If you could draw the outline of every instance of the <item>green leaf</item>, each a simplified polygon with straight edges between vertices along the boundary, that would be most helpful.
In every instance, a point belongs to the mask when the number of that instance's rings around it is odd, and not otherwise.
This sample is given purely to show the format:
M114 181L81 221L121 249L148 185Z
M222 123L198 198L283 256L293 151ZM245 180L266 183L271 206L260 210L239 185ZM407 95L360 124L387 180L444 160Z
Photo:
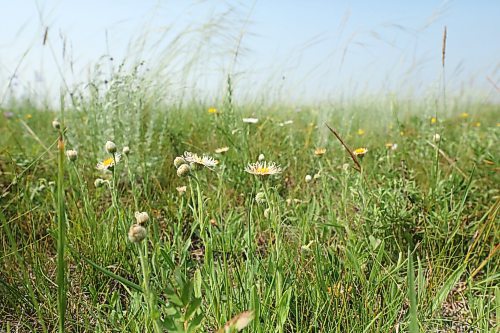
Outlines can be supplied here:
M193 289L193 285L192 281L187 281L189 282L186 282L182 289L181 295L180 297L183 304L185 306L189 305Z
M408 249L408 265L407 269L408 285L408 294L410 305L410 318L409 333L419 333L419 328L417 312L417 304L415 284L415 276L413 264L413 260L411 252Z
M187 329L187 331L188 333L195 332L195 330L199 327L201 322L204 318L204 314L202 313L198 314L197 314L190 323Z
M456 283L458 282L467 265L463 264L457 268L444 283L443 287L439 290L434 298L434 301L432 305L432 310L433 314L437 309L439 309L446 298L453 288Z
M202 299L200 298L195 298L189 305L187 309L185 314L185 318L188 319L193 315L200 306L202 302Z

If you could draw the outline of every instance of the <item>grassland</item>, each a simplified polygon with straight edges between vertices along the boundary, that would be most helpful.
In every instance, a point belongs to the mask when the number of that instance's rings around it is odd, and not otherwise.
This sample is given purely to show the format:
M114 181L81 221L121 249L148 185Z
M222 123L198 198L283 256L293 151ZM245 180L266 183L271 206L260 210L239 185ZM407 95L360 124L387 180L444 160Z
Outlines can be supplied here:
M21 101L1 110L0 135L0 332L56 332L62 307L67 332L152 332L160 330L214 332L234 316L250 309L254 317L245 332L492 332L499 328L500 292L498 285L499 131L498 106L454 100L443 105L432 100L409 101L388 99L342 102L301 107L256 103L234 104L229 97L211 105L195 102L179 105L158 102L161 90L150 90L138 77L118 77L61 101L61 109L53 112ZM181 178L172 162L186 151L212 156L220 162L213 168L200 167ZM96 163L111 156L104 148L106 141L113 141L120 152L125 145L131 148L108 173L96 169ZM255 176L244 171L248 163L256 162L259 155L282 166L278 175ZM146 239L134 244L127 236L136 211L149 213ZM350 149L365 147L369 152L357 157L361 170L325 124L335 129ZM63 153L71 148L78 152L77 160L69 161ZM254 124L241 121L249 116L259 120ZM62 124L58 131L51 124L55 118ZM229 147L226 153L214 153L219 147ZM323 155L315 154L315 148L326 148Z

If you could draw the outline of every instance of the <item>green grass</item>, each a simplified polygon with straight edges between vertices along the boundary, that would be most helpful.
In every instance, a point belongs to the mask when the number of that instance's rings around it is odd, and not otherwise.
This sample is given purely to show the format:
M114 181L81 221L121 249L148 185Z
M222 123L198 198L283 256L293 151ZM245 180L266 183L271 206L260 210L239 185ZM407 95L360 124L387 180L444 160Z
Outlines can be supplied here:
M15 117L0 117L0 226L0 331L56 331L58 322L64 323L67 332L154 332L157 320L170 331L215 331L240 312L252 310L255 317L246 332L407 332L456 331L461 324L476 332L493 332L498 326L498 266L499 150L498 106L456 101L448 103L435 125L429 120L435 113L422 101L370 101L302 107L300 112L285 105L219 103L219 114L208 114L209 105L194 102L182 105L157 103L157 95L148 91L147 82L137 91L135 79L120 76L86 96L76 96L64 112L66 149L77 149L78 159L58 169L57 133L50 123L61 114L20 103L8 109ZM200 169L183 178L178 177L172 160L186 151L213 156L220 162L213 170ZM108 139L131 150L108 175L96 170L96 162L109 156L103 146ZM260 154L282 166L282 174L261 179L243 171L248 162L255 162ZM147 239L138 245L130 242L127 235L136 211L146 211L150 216ZM357 172L347 152L324 124L336 129L350 148L367 147L369 152L360 160L363 172ZM58 238L65 244L66 286L61 286ZM63 299L57 293L66 289L67 307L64 322L60 316ZM243 124L243 117L258 117L258 124ZM326 153L320 158L313 153L316 147L326 147ZM109 180L100 188L93 186L97 177ZM214 154L215 148L229 146L226 154ZM264 202L256 203L256 193L264 192ZM397 143L397 150L386 149L385 143ZM442 136L438 144L432 140L436 131ZM175 188L185 185L187 192L181 195ZM305 175L319 176L306 183ZM57 186L58 171L64 174Z

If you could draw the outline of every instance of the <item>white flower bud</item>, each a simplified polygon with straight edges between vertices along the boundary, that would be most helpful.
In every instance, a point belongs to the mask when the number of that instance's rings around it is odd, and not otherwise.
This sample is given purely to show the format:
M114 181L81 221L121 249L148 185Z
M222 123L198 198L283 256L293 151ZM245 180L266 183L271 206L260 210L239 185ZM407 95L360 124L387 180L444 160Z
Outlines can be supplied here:
M264 161L265 159L265 158L264 154L261 153L258 157L258 161Z
M179 166L177 170L177 174L179 177L183 177L188 175L191 170L190 166L186 164L183 164Z
M305 178L305 182L308 183L312 181L312 176L310 175L306 175Z
M135 217L138 225L143 225L149 220L149 216L147 212L135 212Z
M182 157L179 156L174 159L174 166L177 168L183 164L186 164L187 163L183 157Z
M128 233L128 237L131 242L136 243L140 242L146 238L147 232L146 228L141 225L137 224L133 224L130 228Z
M255 197L255 202L256 200L257 204L262 204L266 202L266 200L265 193L263 192L258 192Z
M60 122L57 120L53 120L52 123L52 127L57 130L59 130L61 126Z
M67 150L66 153L67 158L71 161L75 161L77 159L78 155L77 151L75 150Z
M112 154L116 153L117 149L117 148L114 142L110 141L107 141L105 145L105 149L107 152Z
M122 152L124 155L128 155L130 152L130 148L128 146L124 146L126 147L123 147Z

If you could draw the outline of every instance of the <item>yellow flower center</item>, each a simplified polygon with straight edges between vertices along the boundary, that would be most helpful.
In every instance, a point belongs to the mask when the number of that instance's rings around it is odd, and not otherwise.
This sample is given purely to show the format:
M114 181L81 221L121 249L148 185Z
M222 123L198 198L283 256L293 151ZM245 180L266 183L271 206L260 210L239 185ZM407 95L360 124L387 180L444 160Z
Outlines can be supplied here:
M260 174L264 174L269 172L269 167L258 167L256 171L256 172Z
M114 160L111 156L111 158L109 158L103 161L102 164L106 167L112 166L114 164Z

